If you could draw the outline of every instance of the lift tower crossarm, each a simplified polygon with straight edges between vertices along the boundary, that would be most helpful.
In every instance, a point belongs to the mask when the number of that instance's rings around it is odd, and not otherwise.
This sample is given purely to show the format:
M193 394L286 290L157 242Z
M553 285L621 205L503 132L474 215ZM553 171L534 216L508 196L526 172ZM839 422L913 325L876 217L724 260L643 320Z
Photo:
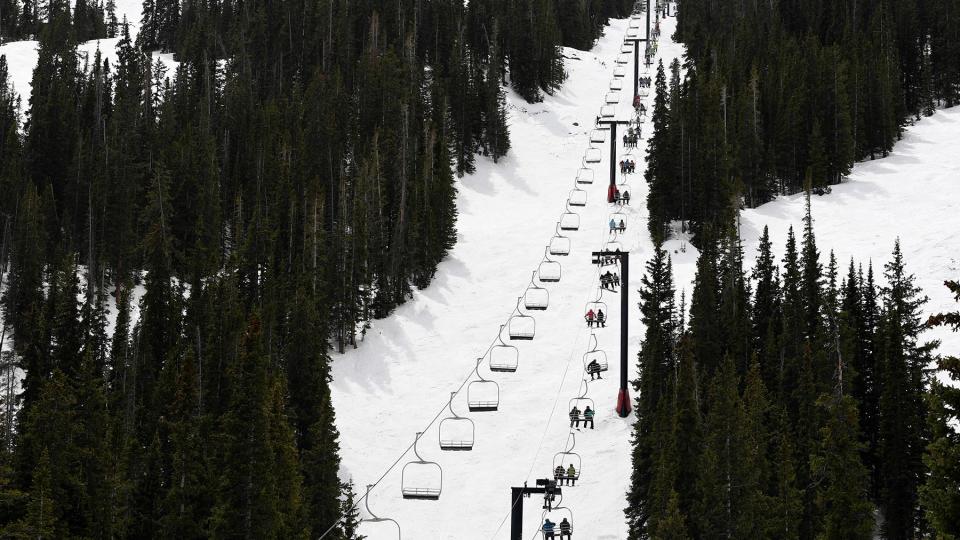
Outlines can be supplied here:
M557 484L555 480L547 479L538 479L536 482L538 487L528 487L525 482L524 487L511 487L511 540L522 540L523 508L524 503L523 499L532 494L545 494L544 508L549 509L554 496L561 494L561 489ZM545 495L550 495L549 499Z

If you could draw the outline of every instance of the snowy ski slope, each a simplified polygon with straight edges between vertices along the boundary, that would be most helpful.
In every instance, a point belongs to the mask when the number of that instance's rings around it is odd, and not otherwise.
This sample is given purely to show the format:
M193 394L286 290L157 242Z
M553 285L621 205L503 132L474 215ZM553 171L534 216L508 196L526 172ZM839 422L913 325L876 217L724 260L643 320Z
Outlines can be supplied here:
M583 308L596 291L597 277L588 255L606 241L609 206L605 201L609 150L605 144L602 162L591 166L596 176L586 208L579 209L582 229L568 234L573 246L569 257L554 257L564 265L562 281L543 285L551 292L549 309L533 313L538 329L534 341L518 342L520 361L517 373L491 373L483 363L480 375L500 383L500 411L469 414L464 390L453 399L456 412L476 422L476 444L472 452L442 452L438 447L438 420L431 423L452 391L457 391L479 357L484 354L525 289L553 232L589 141L589 131L606 95L628 21L614 21L592 52L566 50L569 79L559 93L534 106L510 95L512 153L498 164L480 159L477 173L462 180L459 197L459 242L440 266L434 283L386 320L376 322L361 346L335 360L333 393L341 434L344 478L353 480L359 493L397 462L370 493L371 511L400 522L404 539L503 539L509 536L510 487L549 476L555 454L568 442L567 401L578 394L589 333L582 320ZM833 249L844 272L850 256L865 263L872 260L879 279L897 236L902 241L908 267L930 298L927 313L955 307L942 282L960 277L960 107L945 110L910 127L890 157L856 165L853 175L827 196L813 198L813 213L824 264ZM604 293L610 316L609 326L596 334L612 365L603 380L590 384L589 394L597 403L597 430L576 434L576 450L583 459L582 477L575 487L564 489L563 505L570 509L577 539L618 539L627 537L622 511L630 472L629 441L631 419L619 419L614 412L617 384L619 294ZM639 323L636 289L652 247L645 228L644 139L634 155L638 172L628 179L633 197L627 234L619 239L632 256L631 317L629 348L631 379L643 329ZM764 226L769 225L776 252L781 255L788 227L801 228L804 198L797 194L741 213L741 232L750 266ZM401 499L401 469L414 453L401 454L430 423L418 447L420 455L443 466L443 493L437 502ZM697 251L674 239L665 246L672 254L678 290L691 291ZM670 40L676 20L664 20L658 57L667 65L684 51ZM541 498L525 499L524 538L538 538ZM944 354L960 353L960 336L939 329L927 332L927 339L941 339ZM390 524L364 524L362 532L373 540L396 537ZM630 75L626 76L617 118L629 118ZM618 160L627 153L617 141Z
M333 392L341 436L344 476L353 479L359 492L376 480L427 425L471 371L477 358L483 356L526 288L550 240L589 143L589 132L605 101L628 22L615 20L592 52L565 50L569 79L559 93L534 106L509 96L512 151L498 164L480 159L477 172L460 182L458 244L440 266L434 283L386 320L375 322L362 345L335 360ZM423 459L438 461L443 468L443 492L438 502L401 499L401 466L415 456L410 451L371 493L371 511L400 521L405 539L508 538L511 487L552 475L554 454L563 450L569 433L568 402L579 393L589 332L583 320L585 304L595 298L599 281L589 253L604 246L611 209L605 200L609 166L609 143L602 144L602 162L592 165L596 182L582 187L588 192L587 206L579 209L580 231L565 233L573 243L570 256L558 257L564 271L560 282L543 284L551 293L548 310L530 312L537 320L534 340L514 343L521 350L517 373L491 373L484 362L480 375L500 383L500 411L468 414L465 391L454 398L454 410L476 422L476 444L472 452L440 452L436 421L427 429L418 448ZM582 475L575 488L564 488L563 504L573 512L573 527L578 538L623 538L626 534L621 510L630 470L629 439L631 419L620 419L614 411L618 381L619 335L619 294L604 293L610 323L596 334L611 363L611 369L588 387L597 407L596 430L577 433L575 450L582 456ZM634 204L626 209L628 228L618 241L632 254L633 296L651 246L646 234L641 147L633 152L638 172L629 178ZM525 499L524 537L533 537L539 528L542 498ZM617 113L619 119L632 118L632 69L628 65ZM642 337L635 297L631 297L630 370ZM682 50L668 40L673 24L672 18L665 23L659 53L666 64ZM374 540L391 537L388 524L364 526L363 534ZM618 161L626 152L617 140Z

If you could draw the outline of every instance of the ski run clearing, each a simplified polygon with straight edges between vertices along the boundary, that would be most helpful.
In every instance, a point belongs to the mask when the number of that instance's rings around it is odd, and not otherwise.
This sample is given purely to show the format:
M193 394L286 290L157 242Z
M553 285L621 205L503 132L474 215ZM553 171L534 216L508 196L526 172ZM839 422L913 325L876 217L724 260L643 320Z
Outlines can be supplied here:
M479 159L476 173L460 181L458 243L438 269L435 281L385 320L375 321L359 347L335 358L333 392L341 436L342 474L362 496L366 485L380 481L370 493L370 508L376 515L398 520L405 539L508 539L511 488L551 476L555 455L569 445L569 401L582 392L583 360L590 334L583 320L586 303L595 300L599 276L589 254L604 247L611 208L605 201L609 167L609 142L601 144L602 162L590 165L595 175L585 207L571 209L579 214L580 230L562 232L572 240L570 256L556 257L563 270L561 282L539 284L550 291L548 310L527 312L536 319L536 335L532 341L510 341L504 329L503 340L519 348L519 367L515 373L490 373L486 357L480 365L480 376L499 383L499 411L469 413L466 380L479 380L472 372L523 295L554 233L590 140L590 131L608 93L628 21L615 19L592 51L565 50L568 80L558 93L533 106L510 94L509 101L512 150L499 164ZM942 282L960 275L960 107L944 110L909 127L891 156L857 165L848 180L812 202L818 244L825 264L833 249L844 272L851 256L864 264L872 260L878 277L899 236L908 267L931 300L925 308L931 313L956 307ZM576 451L582 459L582 475L574 488L563 487L562 505L570 510L551 513L553 522L571 515L576 539L622 539L628 536L622 511L630 474L631 418L620 419L614 411L618 382L620 295L604 292L602 300L609 305L609 325L595 333L611 364L603 379L589 384L587 396L597 403L596 429L576 432ZM633 201L625 210L628 231L617 240L631 254L629 378L636 378L636 357L642 336L636 290L653 247L647 234L643 156L650 123L646 122L640 148L632 152L638 171L627 178ZM796 194L741 213L741 230L747 262L751 265L764 226L768 226L779 258L790 226L801 230L805 197ZM418 445L419 456L442 466L442 493L436 502L401 498L402 466L417 459L410 447L418 431L425 431ZM452 415L443 407L454 390L453 410L476 423L475 445L469 453L439 450L439 420ZM690 245L675 239L665 246L672 254L677 290L691 293L697 253ZM539 538L542 497L524 499L524 539ZM676 19L664 20L657 60L667 65L684 50L670 40ZM373 540L396 538L395 526L382 522L363 524L361 532ZM942 353L960 353L960 337L940 329L926 333L927 339L942 339ZM632 117L630 76L626 76L615 113L620 120ZM414 465L406 470L411 487L437 487ZM617 140L618 161L628 153ZM652 109L653 93L644 101Z

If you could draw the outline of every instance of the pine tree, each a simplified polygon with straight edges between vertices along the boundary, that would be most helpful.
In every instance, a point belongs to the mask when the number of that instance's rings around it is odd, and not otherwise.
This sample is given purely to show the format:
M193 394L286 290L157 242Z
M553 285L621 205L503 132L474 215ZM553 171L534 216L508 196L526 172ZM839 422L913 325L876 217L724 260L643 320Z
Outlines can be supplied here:
M666 227L670 220L668 195L671 193L672 183L676 180L670 176L669 167L670 162L668 142L669 118L668 101L665 72L661 61L658 66L654 85L655 93L652 117L653 130L648 140L647 167L644 173L645 179L649 186L647 201L648 219L648 229L655 243L666 240Z
M883 531L886 538L911 538L916 535L920 525L918 490L923 478L922 456L926 443L925 407L922 401L924 387L922 371L929 362L929 345L917 344L918 335L922 328L921 310L927 299L915 284L915 277L906 273L899 240L895 244L892 260L885 265L885 276L888 286L884 290L884 305L881 325L882 357L879 434L880 438L880 485L879 505L884 518Z
M938 370L950 378L950 383L941 383L936 376L932 378L930 390L926 397L928 412L927 420L930 433L930 440L923 458L929 474L920 489L920 501L925 513L925 517L936 537L947 539L960 537L960 431L957 426L960 421L960 358L949 356L938 359ZM955 332L960 331L960 311L933 315L927 324L938 326L946 326ZM960 283L949 281L945 283L953 294L956 301L960 302Z

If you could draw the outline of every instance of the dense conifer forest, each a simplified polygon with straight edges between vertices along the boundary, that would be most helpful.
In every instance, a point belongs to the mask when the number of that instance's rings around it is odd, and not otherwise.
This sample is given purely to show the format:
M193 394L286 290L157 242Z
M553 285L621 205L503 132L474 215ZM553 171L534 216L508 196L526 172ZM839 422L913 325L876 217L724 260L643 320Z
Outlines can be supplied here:
M960 7L955 0L910 0L764 1L682 0L677 2L677 30L673 38L687 46L683 65L660 66L656 76L657 96L646 178L649 185L649 229L655 238L665 239L672 228L699 231L707 224L723 227L737 207L755 207L780 194L798 193L808 183L820 194L848 174L854 161L885 156L900 137L905 124L933 112L936 107L960 104L960 27L955 23Z
M926 324L958 327L958 313L938 315L925 322L920 314L927 299L916 285L898 240L882 270L869 262L840 262L830 253L822 265L809 208L802 232L790 231L782 261L776 261L766 229L752 264L745 262L735 228L705 228L688 316L683 300L678 307L669 257L661 248L647 264L640 292L645 335L639 355L632 477L626 512L631 538L719 538L872 539L955 538L960 523L957 422L959 373L956 358L939 359L939 366L953 378L946 386L934 377L936 343L924 342L920 335Z
M283 0L275 2L144 0L140 32L134 37L111 2L0 0L0 41L38 39L39 57L30 94L19 101L10 89L6 63L0 57L0 193L3 341L13 346L3 359L5 381L23 369L23 385L4 394L0 462L0 535L12 538L316 538L353 502L353 489L338 479L338 438L329 392L329 350L355 346L369 320L387 315L417 287L425 287L455 238L457 178L473 170L477 154L497 159L510 151L504 84L531 102L559 88L564 79L561 45L590 48L609 17L629 14L628 0L474 0L468 4L455 0ZM78 57L76 46L85 39L118 36L118 61ZM179 65L173 73L151 58L152 51L172 52ZM332 537L355 538L355 514L351 512Z

